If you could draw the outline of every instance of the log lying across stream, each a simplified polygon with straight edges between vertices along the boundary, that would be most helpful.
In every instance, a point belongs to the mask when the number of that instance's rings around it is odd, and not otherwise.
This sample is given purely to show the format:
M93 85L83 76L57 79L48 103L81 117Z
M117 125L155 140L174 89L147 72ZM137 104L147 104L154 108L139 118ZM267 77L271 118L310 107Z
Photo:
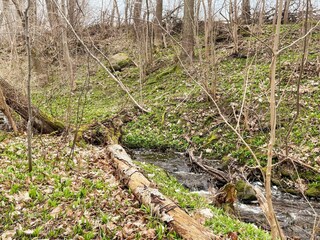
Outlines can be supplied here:
M158 216L161 220L165 222L184 239L194 240L195 239L199 240L220 239L190 216L176 204L171 200L160 193L154 186L137 168L123 148L119 145L109 145L107 148L108 154L111 159L114 166L117 170L117 174L132 191L141 203L148 206L152 209L154 214Z

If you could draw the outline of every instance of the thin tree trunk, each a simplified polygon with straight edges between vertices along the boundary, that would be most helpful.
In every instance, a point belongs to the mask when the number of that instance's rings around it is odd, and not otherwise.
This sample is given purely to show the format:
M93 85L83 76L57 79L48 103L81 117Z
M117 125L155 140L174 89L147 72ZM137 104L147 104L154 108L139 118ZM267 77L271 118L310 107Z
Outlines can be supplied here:
M154 30L155 38L154 42L155 46L160 47L163 45L162 30L162 18L163 4L163 0L157 0L156 5L156 11L154 23Z
M13 28L12 23L14 22L11 14L9 0L2 0L2 6L3 10L2 12L4 15L5 23L6 23L5 25L8 30L9 40L12 43L16 42L15 41Z
M119 28L121 25L121 17L117 1L118 0L114 0L113 2L115 9L115 11L117 15L117 27Z
M152 62L152 46L153 48L152 39L152 35L150 27L150 15L149 4L149 0L146 0L146 18L145 25L146 23L145 32L145 38L146 56L146 63L149 64Z
M59 20L59 24L61 27L61 39L63 51L63 59L66 66L68 78L70 85L70 89L73 90L76 88L74 78L73 64L72 61L70 54L68 42L67 31L67 27L64 23L60 17ZM66 16L66 9L65 0L61 0L61 7L64 15Z
M241 13L242 23L246 24L250 24L251 17L250 8L250 0L242 0L242 9Z
M207 2L208 6L208 10L206 12L206 5L204 0L202 0L204 10L205 14L205 56L207 60L210 60L210 56L212 51L213 45L212 38L213 38L212 34L213 30L213 24L212 7L212 0L208 0Z
M114 2L116 1L113 1L111 14L110 19L109 25L112 27L114 26L115 10L115 6Z
M30 4L30 0L28 0L27 3L27 7L24 13L25 19L25 37L27 53L28 68L27 87L27 101L28 115L27 128L28 158L28 162L29 172L32 172L32 147L31 143L32 139L32 126L33 118L32 114L31 97L31 53L29 29L29 11L31 6Z
M181 54L181 58L183 59L187 59L191 62L192 62L194 55L194 45L195 41L194 40L194 0L184 0L184 8L183 25L182 46L183 48Z
M68 10L68 19L70 23L73 28L76 28L76 0L68 0L67 8Z
M126 0L125 3L125 24L127 28L129 25L129 10L130 0Z
M273 54L272 61L270 67L271 74L270 77L270 129L271 127L270 134L270 140L268 146L267 162L265 182L266 199L268 208L268 218L271 229L271 236L273 240L279 238L283 240L286 239L283 233L278 221L273 207L272 196L271 184L272 172L272 166L273 150L276 138L276 67L278 54L280 34L281 20L282 8L283 0L279 0L278 5L277 13L278 13L274 38L273 41Z
M280 21L281 19L281 14L278 14L278 11L280 7L279 8L279 0L276 0L276 4L275 11L273 19L273 23L272 24L274 28L276 25L278 16L280 16ZM282 2L284 1L280 0ZM282 10L282 5L281 8Z
M35 28L35 27L37 24L37 1L35 0L30 0L30 6L28 12L29 10L29 27L31 27Z
M284 24L288 24L289 20L289 12L290 0L285 0L284 13L283 18L283 22Z
M54 32L58 26L59 24L58 14L54 5L53 0L46 0L46 4L48 17L49 22L52 32Z
M201 45L200 40L201 42L200 35L200 27L199 23L201 7L201 0L196 0L196 11L194 21L195 28L194 26L195 45L196 50L197 49L201 49ZM198 51L198 56L200 64L203 62L202 52L200 51Z
M133 13L133 17L134 27L136 35L135 38L136 40L140 39L141 27L142 23L141 18L141 16L142 0L135 0L134 5Z
M234 46L234 54L238 54L239 50L238 35L238 13L237 0L230 0L230 5L229 12L230 10L229 16L231 24L232 38L233 38Z
M306 62L308 55L308 42L309 38L310 37L306 36L303 41L303 53L301 58L299 75L298 77L296 95L296 113L290 125L287 133L285 137L285 141L286 155L287 157L289 153L288 144L289 138L294 125L300 113L300 85L304 71L305 62ZM304 24L303 29L303 35L306 35L308 31L308 26L309 6L309 0L307 0L307 4L305 14Z
M261 30L263 23L264 25L265 11L265 0L261 0L261 6L259 16L259 26Z

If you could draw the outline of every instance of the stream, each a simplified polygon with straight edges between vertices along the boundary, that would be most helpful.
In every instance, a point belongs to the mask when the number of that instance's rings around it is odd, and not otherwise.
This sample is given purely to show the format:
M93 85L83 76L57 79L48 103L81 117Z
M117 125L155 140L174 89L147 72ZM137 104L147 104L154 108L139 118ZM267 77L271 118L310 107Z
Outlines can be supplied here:
M310 239L316 216L319 224L320 208L320 204L318 201L310 200L308 201L300 197L279 191L276 186L273 186L273 198L274 208L280 224L284 230L285 234L293 239L302 239L300 240ZM132 153L132 158L137 161L151 163L166 170L169 173L177 178L179 182L189 189L190 191L197 192L203 195L208 195L209 194L208 190L212 184L211 178L208 174L192 172L187 164L188 159L183 153L165 152L166 153L142 150L144 151L140 151L134 150ZM237 213L240 219L245 222L252 223L264 229L269 230L268 224L262 211L257 202L246 203L236 202L235 207ZM314 239L320 240L320 226L316 226L317 233ZM252 183L263 190L263 184L259 182Z

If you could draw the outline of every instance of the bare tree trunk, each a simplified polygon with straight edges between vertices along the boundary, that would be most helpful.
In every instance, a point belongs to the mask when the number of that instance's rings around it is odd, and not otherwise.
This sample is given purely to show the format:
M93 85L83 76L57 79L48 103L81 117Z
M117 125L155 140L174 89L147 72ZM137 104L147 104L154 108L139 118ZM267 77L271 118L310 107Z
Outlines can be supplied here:
M192 62L194 55L194 46L195 42L194 37L194 0L184 0L184 10L183 23L182 44L183 50L182 48L181 57L183 59L187 59L191 62Z
M73 90L76 88L74 78L73 64L72 61L70 54L68 42L67 31L67 26L62 19L59 18L59 24L61 27L61 38L63 49L63 55L64 63L65 63L68 75L68 79L70 83L70 89ZM61 7L64 15L66 16L66 9L65 0L61 0Z
M46 0L46 4L48 17L49 23L52 31L54 32L58 26L59 24L58 12L57 11L55 6L53 2L53 0Z
M118 0L114 0L113 2L116 14L117 14L117 27L120 27L121 23L121 17L118 4L117 1Z
M288 156L289 152L289 150L288 141L294 125L300 113L300 85L304 72L304 68L306 61L308 57L308 46L309 36L306 36L303 41L303 48L302 46L303 53L301 58L299 74L297 83L296 98L296 113L290 125L287 133L285 137L285 148L286 156ZM309 9L310 3L309 5L309 0L307 0L306 3L306 8L303 29L303 35L306 35L308 31L309 27Z
M14 22L12 17L9 5L9 0L2 0L2 13L4 14L5 24L6 22L5 26L6 26L8 30L9 40L12 43L16 42L15 41L13 28L12 23Z
M250 24L251 17L250 8L250 0L242 0L242 9L241 13L242 23L245 24Z
M58 8L59 6L55 4L57 4L56 0L46 0L46 4L48 13L49 22L51 27L52 33L57 39L58 48L61 49L63 54L61 58L66 68L67 72L68 80L70 84L70 88L73 90L76 88L74 78L74 74L72 60L70 54L68 43L67 31L67 27L62 20L62 18L59 13ZM62 8L61 14L67 17L67 13L65 0L61 0L61 10Z
M279 7L279 0L277 0L276 0L276 4L275 11L273 19L273 23L272 24L274 28L276 25L278 16L280 16L280 21L281 19L281 14L278 14ZM280 0L281 2L283 0ZM282 10L282 5L281 8Z
M28 106L27 104L28 111L27 132L28 158L28 162L29 172L32 172L32 147L31 143L32 139L32 126L33 118L32 114L31 97L31 67L32 69L31 62L31 51L29 29L29 12L31 5L31 1L29 0L27 2L27 7L24 13L25 19L25 38L27 53L28 70L27 85L27 100Z
M281 20L282 8L283 0L279 0L277 6L277 11L278 15L277 17L275 33L273 43L273 54L272 61L270 67L271 74L270 77L270 129L271 127L270 134L270 140L268 146L267 162L266 171L265 184L266 198L268 209L267 217L271 228L271 235L272 239L277 239L279 238L283 240L286 239L283 233L278 221L273 207L272 196L271 184L272 172L272 166L273 150L276 138L276 67L278 54L280 34Z
M289 12L290 0L285 0L284 10L283 21L284 24L288 24L289 20Z
M230 0L229 15L229 19L230 19L232 36L234 44L234 54L238 54L239 50L238 35L238 13L237 0Z
M145 38L146 56L146 63L149 64L152 62L152 46L153 48L152 39L152 33L150 27L150 13L149 4L149 0L146 0L146 19L145 24L146 22L145 33Z
M135 0L134 4L133 15L133 19L134 27L136 35L135 39L137 40L139 39L139 35L141 32L141 25L142 23L141 18L142 0Z
M130 6L129 8L130 2L130 0L126 0L125 3L125 17L124 15L125 19L125 24L127 28L129 25L129 10Z
M265 0L261 0L261 6L259 16L259 27L262 28L263 23L264 25L265 11Z
M201 7L201 0L196 0L195 5L195 11L194 24L194 28L195 44L195 48L197 49L201 49L201 45L200 40L201 42L200 31L200 27L199 23ZM198 58L200 63L204 62L203 61L202 52L200 51L198 51Z
M208 9L206 12L206 5L204 0L202 0L204 10L205 14L205 55L207 60L210 60L210 56L212 52L213 44L213 35L212 37L213 29L213 23L212 4L212 0L209 0L207 1Z
M19 18L22 22L24 28L24 22L25 20L23 14L22 7L20 1L16 0L12 0L12 2L15 6L16 12Z
M68 0L67 4L68 6L67 5L68 13L68 19L72 27L76 29L76 4L77 6L76 0Z
M163 4L163 0L157 0L156 5L156 11L154 23L154 34L155 36L154 45L160 47L163 45L162 30L162 18Z
M112 27L114 26L115 12L115 6L114 2L116 1L113 1L112 10L111 11L110 20L108 24Z
M37 24L37 4L36 0L30 0L29 15L29 27L33 27L34 28Z

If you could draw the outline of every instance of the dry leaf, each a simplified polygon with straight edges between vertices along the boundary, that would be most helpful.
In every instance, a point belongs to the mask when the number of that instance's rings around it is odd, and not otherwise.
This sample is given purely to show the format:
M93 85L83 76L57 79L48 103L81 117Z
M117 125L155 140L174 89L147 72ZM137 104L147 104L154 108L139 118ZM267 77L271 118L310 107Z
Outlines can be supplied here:
M11 240L14 235L15 235L16 231L17 230L9 230L4 232L3 232L1 236L1 239Z
M54 219L57 215L58 216L62 209L61 206L57 206L57 207L53 209L50 213L50 217L51 215Z
M236 232L231 232L229 233L228 234L228 238L232 240L238 240L238 233Z
M25 233L23 234L30 235L34 233L34 230L30 229L23 231Z
M26 191L24 192L22 192L17 195L14 195L14 199L18 202L22 202L21 201L25 202L31 200L31 199L28 192Z

